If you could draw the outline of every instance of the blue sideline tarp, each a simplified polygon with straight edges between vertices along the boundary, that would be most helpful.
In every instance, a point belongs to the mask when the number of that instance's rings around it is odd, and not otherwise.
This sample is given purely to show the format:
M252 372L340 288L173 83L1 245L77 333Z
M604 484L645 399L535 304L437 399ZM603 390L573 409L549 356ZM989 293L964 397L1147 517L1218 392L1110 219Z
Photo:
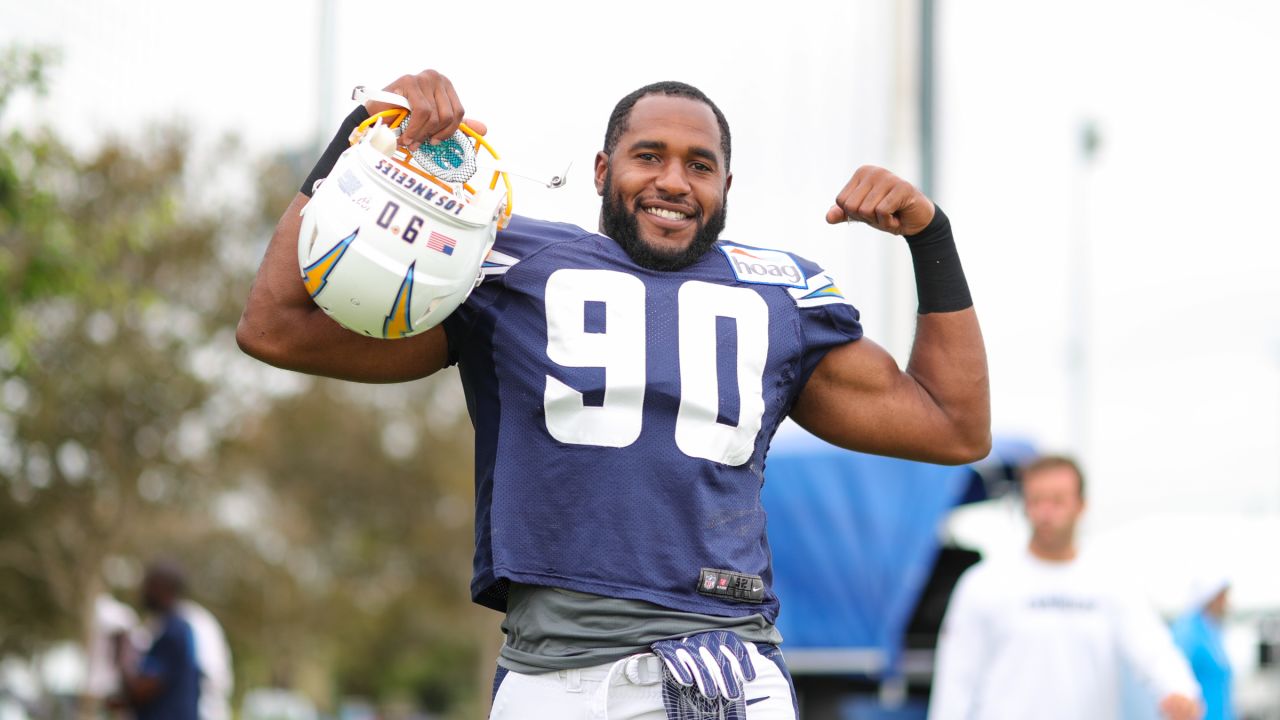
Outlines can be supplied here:
M762 493L773 559L774 587L782 602L778 626L784 637L788 661L803 670L861 672L876 676L893 673L900 656L903 634L922 590L930 576L939 548L939 524L954 506L987 498L982 476L971 466L945 467L843 451L795 428L776 437L768 456ZM1007 452L1022 454L1027 443L1004 443Z

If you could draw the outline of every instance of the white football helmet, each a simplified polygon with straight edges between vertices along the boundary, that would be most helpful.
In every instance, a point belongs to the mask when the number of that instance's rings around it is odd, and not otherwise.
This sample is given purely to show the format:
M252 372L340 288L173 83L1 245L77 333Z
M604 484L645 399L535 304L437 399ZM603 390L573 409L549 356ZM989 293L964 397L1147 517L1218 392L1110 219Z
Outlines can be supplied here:
M511 185L506 173L495 169L478 190L470 184L477 172L476 154L483 148L495 161L499 158L487 142L465 125L450 140L409 153L397 147L395 137L408 116L405 98L382 91L369 97L406 107L375 114L352 133L351 144L303 209L297 255L304 284L314 301L343 327L372 337L392 339L412 336L438 325L463 302L478 283L481 265L493 244L498 229L505 226L511 215Z

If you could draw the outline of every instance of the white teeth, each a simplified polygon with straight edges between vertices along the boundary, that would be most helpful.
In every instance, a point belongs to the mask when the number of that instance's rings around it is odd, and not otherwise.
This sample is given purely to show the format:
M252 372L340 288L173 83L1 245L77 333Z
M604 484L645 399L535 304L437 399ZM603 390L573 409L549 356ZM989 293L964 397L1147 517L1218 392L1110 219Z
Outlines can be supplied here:
M680 212L659 208L652 208L646 208L646 212L663 218L675 220L682 220L687 218L688 216Z

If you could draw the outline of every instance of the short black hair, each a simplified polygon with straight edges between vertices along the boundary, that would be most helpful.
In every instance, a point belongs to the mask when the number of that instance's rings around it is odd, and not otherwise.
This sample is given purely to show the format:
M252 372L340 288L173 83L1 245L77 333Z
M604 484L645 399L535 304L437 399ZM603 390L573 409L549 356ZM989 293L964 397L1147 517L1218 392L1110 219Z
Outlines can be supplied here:
M1078 480L1078 497L1083 500L1086 496L1085 489L1086 482L1084 474L1078 462L1074 459L1065 455L1045 455L1037 458L1022 467L1019 474L1021 481L1025 482L1027 476L1044 471L1065 468L1071 470Z
M146 569L145 578L147 582L155 583L176 595L184 595L187 588L187 580L184 568L178 561L168 557L160 557L152 560Z
M619 101L611 113L607 126L603 150L607 154L611 155L621 136L628 130L627 122L634 105L642 98L652 95L659 95L686 98L701 102L709 106L716 118L721 136L721 150L725 159L725 170L729 169L731 153L731 135L727 120L716 104L699 89L691 85L677 81L661 81L644 86L628 94Z

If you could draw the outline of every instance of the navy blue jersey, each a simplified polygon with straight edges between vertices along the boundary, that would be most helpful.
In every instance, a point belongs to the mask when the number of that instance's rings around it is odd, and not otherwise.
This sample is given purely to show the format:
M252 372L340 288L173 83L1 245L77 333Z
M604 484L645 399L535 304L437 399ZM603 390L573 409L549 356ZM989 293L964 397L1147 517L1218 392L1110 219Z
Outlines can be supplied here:
M445 323L452 361L457 361L476 434L476 550L472 591L476 602L503 611L509 581L646 601L677 610L727 616L762 613L772 622L777 614L760 492L766 451L776 429L826 350L861 337L858 315L829 276L813 264L789 254L720 241L695 264L681 271L654 271L637 266L613 240L577 227L516 217L501 234L485 264L483 282Z
M143 658L140 670L141 674L157 678L161 685L160 693L148 702L136 707L137 720L197 720L200 685L200 676L195 657L195 643L192 627L187 621L176 614L166 615L159 634Z

